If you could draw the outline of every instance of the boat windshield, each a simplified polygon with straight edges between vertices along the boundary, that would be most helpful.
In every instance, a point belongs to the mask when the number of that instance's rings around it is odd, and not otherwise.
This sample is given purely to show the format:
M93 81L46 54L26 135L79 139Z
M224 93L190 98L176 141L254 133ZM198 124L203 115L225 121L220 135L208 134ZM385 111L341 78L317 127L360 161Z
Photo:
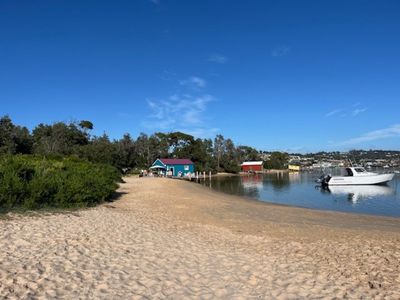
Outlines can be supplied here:
M355 168L355 171L358 173L362 173L367 171L363 168Z

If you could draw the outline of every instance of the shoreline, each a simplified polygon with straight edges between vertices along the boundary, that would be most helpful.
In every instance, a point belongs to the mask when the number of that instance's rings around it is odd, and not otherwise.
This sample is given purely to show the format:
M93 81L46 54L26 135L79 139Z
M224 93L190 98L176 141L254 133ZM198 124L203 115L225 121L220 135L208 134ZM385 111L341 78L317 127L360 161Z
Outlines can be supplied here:
M229 202L229 207L236 210L235 206L239 205L239 209L251 211L246 213L247 216L257 216L267 222L279 222L284 220L290 223L314 222L315 225L326 226L332 229L343 228L351 230L355 229L379 231L380 230L384 231L390 228L395 232L400 233L400 218L396 217L338 211L317 209L265 201L260 200L246 196L241 196L229 194L222 191L215 190L197 183L195 193L201 195L208 194L212 197L214 197L225 204ZM193 182L188 182L182 181L182 185L189 185L184 188L191 191L190 186ZM274 212L278 213L283 219L276 218L271 214ZM265 212L264 218L260 215Z
M230 196L244 200L253 202L253 201L264 204L269 205L276 206L280 207L280 206L284 207L300 209L309 210L311 211L325 213L342 214L350 216L358 216L382 218L387 218L396 220L400 220L400 216L383 215L363 213L343 211L339 210L332 210L315 208L295 205L290 204L273 202L268 200L263 200L255 198L248 196L241 196L214 189L208 186L202 184L199 182L193 181L189 183L195 183L199 185L216 193L217 194ZM246 176L246 174L242 175L243 174L233 175L236 176ZM248 176L253 176L252 174Z
M2 245L0 256L0 297L19 298L130 298L134 299L149 298L225 299L240 298L314 298L318 297L379 298L400 298L400 220L394 218L321 211L267 203L226 194L186 181L157 178L126 177L118 190L120 197L113 202L69 213L37 214L33 217L13 214L11 219L0 219L0 241Z

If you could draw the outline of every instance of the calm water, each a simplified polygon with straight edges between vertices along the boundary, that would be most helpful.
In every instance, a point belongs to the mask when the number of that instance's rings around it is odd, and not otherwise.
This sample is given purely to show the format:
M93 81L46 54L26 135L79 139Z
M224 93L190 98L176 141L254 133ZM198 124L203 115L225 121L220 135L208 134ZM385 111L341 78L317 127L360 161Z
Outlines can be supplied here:
M400 175L396 174L392 182L386 185L360 186L343 186L331 187L328 189L322 189L315 183L315 179L319 177L322 173L305 173L290 173L221 177L212 178L211 182L207 180L201 183L216 190L237 195L251 197L263 201L310 208L317 209L369 214L400 217Z

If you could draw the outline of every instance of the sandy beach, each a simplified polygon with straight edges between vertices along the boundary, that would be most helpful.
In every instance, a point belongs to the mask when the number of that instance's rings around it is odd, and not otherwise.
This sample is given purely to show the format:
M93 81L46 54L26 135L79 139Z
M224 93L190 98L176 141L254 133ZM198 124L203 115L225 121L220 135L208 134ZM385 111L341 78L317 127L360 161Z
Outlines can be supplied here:
M268 204L218 193L195 183L163 178L133 178L126 178L119 190L120 196L116 201L89 209L66 213L9 214L0 218L0 298L5 299L171 299L249 299L258 298L297 299L311 298L400 299L400 219L318 211Z

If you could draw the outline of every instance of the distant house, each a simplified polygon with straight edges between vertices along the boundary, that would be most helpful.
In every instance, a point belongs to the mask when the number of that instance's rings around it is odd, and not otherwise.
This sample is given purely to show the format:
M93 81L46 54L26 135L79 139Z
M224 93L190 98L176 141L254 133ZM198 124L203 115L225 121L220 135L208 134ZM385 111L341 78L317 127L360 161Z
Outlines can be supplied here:
M301 170L301 167L299 165L289 164L288 166L288 170L291 171L297 172Z
M194 173L195 171L194 163L189 159L174 159L160 158L155 161L150 168L150 169L154 170L159 171L166 175L179 176L184 176L189 173Z
M241 164L241 168L243 172L262 172L263 170L263 161L246 161L248 162L244 162Z

